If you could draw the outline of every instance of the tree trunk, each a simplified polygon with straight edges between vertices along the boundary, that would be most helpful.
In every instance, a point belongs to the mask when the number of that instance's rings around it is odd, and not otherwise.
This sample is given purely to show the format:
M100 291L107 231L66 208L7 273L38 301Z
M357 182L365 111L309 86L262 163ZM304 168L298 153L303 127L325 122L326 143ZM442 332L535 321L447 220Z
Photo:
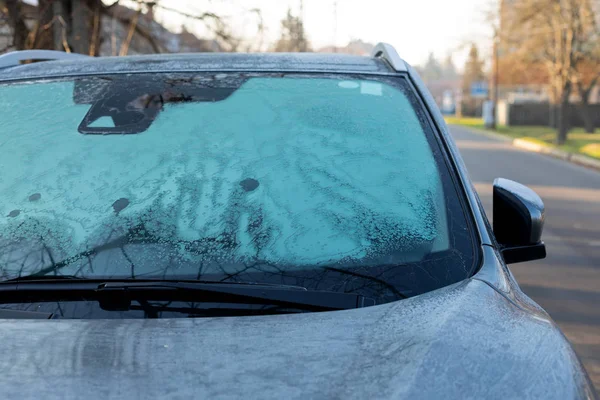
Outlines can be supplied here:
M584 125L584 129L586 133L594 133L595 129L595 124L594 117L592 114L592 108L589 104L587 97L584 101L583 98L580 106L581 115Z
M22 50L26 49L26 43L27 37L29 32L25 24L21 15L21 6L20 1L16 0L6 0L6 8L8 12L9 20L9 24L13 32L13 46L18 50Z
M78 0L70 0L71 10L70 16L71 24L71 35L69 40L73 53L89 54L91 35L91 29L93 25L93 16L91 11L87 6L86 2Z
M589 100L590 95L599 77L597 76L585 87L580 81L578 85L578 89L581 99L580 107L579 107L584 124L584 128L586 133L594 133L595 129L595 117L592 113L592 107L590 107Z
M562 100L557 106L556 114L557 118L557 132L556 145L564 145L567 139L567 135L569 130L568 101Z
M565 144L567 137L568 132L570 128L569 123L569 117L568 113L569 99L571 91L571 86L568 82L563 88L561 95L558 98L559 101L556 107L556 127L557 131L556 144L561 145Z
M102 6L100 1L96 1L93 7L93 19L92 34L90 42L89 51L89 56L98 56L100 52L102 26L102 14L101 10Z
M54 49L61 51L70 51L67 38L68 26L67 3L63 0L57 0L52 3L53 9L54 20L53 25L53 31Z
M548 126L555 129L557 128L557 114L558 114L557 110L558 108L556 104L550 103L549 106L549 111L548 109L549 115Z
M40 49L54 49L54 37L53 33L54 29L53 26L54 22L53 18L54 16L52 0L38 0L38 5L37 9L38 13L38 21L35 30L35 35L32 39L29 44L31 48Z

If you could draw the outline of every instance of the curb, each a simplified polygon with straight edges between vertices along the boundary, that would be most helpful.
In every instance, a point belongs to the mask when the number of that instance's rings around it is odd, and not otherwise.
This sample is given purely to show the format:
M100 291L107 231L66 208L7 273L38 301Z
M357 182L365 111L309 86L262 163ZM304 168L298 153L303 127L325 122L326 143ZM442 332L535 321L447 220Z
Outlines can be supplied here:
M516 139L512 140L512 146L532 152L549 155L556 158L572 163L600 171L600 161L581 155L571 153L548 146L541 145L536 143L530 142L524 139Z
M556 149L550 146L546 146L531 142L524 139L513 139L504 135L477 128L461 125L454 125L468 129L476 133L505 142L510 142L514 147L533 152L550 156L565 161L599 171L600 171L600 160L596 160L586 156L571 153L561 150Z

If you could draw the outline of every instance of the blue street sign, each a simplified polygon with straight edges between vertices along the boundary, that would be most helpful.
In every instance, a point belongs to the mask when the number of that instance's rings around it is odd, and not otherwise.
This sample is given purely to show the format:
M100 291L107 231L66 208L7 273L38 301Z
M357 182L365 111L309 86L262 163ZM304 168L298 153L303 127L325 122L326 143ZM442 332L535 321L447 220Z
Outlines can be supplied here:
M482 98L487 98L488 96L488 83L484 81L478 81L480 82L476 82L472 83L471 88L471 97Z

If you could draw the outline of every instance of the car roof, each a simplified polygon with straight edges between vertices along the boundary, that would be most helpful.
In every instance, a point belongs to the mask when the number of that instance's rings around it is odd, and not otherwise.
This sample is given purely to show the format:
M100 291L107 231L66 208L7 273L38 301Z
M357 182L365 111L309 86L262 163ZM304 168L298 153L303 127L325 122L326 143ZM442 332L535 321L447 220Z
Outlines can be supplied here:
M0 69L0 81L54 77L124 73L165 72L222 71L252 72L250 71L315 72L377 74L397 74L396 70L383 58L357 56L341 54L307 53L190 53L188 54L162 54L116 57L85 57L72 60L58 60L11 66Z

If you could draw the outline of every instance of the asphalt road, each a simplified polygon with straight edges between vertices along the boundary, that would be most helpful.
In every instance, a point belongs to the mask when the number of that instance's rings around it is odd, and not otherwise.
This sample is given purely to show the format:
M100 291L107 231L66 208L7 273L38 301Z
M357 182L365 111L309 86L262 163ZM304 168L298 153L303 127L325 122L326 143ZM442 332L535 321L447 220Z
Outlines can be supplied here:
M543 237L547 247L548 258L538 261L510 265L522 289L551 315L571 342L584 364L599 394L600 392L600 173L545 156L516 149L508 143L456 126L451 126L451 131L490 219L492 208L492 182L495 177L505 177L532 187L543 198L546 208L546 220Z

